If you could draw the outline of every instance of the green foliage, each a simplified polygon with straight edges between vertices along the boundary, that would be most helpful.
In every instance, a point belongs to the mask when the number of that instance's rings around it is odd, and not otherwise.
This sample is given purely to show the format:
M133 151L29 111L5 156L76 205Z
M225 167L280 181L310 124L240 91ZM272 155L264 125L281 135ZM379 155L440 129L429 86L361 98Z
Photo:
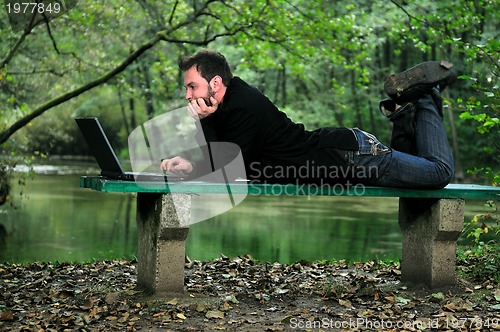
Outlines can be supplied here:
M475 166L468 171L471 174L478 174L487 178L495 185L500 183L500 155L500 93L498 85L491 83L497 80L500 73L493 71L486 78L481 80L470 77L465 78L473 82L471 86L475 87L476 91L483 92L482 98L472 96L467 99L458 98L456 101L458 109L462 111L459 118L465 121L474 123L477 133L486 138L482 150L491 157L490 166L479 167ZM496 52L500 52L499 46ZM497 54L496 58L500 60Z
M497 283L500 282L500 247L498 243L493 241L487 243L479 242L477 246L465 250L458 253L458 262L460 266L460 271L463 276L485 281L494 279Z
M499 109L500 102L498 88L500 43L498 39L498 22L500 18L500 2L487 0L469 1L452 0L444 2L414 2L410 4L401 5L397 1L392 2L401 9L394 15L395 23L389 31L390 39L395 42L394 51L398 58L410 59L409 53L416 51L423 56L422 60L443 59L450 60L463 75L459 77L459 82L445 93L446 103L450 112L457 112L465 123L457 123L456 126L460 134L454 138L459 149L456 153L456 158L462 160L466 167L473 169L468 174L476 174L488 178L490 183L497 184L500 176ZM475 123L478 135L469 135L469 123ZM472 157L461 157L460 152ZM403 62L402 69L410 64Z
M468 238L474 238L474 243L477 244L482 241L484 242L483 238L490 234L496 235L500 234L500 217L497 206L494 201L489 201L483 206L489 211L485 213L478 214L470 221L465 225L464 232Z
M496 127L500 125L500 119L495 117L496 118L491 118L487 113L483 113L472 115L468 110L460 114L460 118L466 120L472 120L478 122L477 131L481 134L485 134L489 133L493 130L499 130ZM480 106L480 102L474 103L478 106ZM470 102L471 101L467 101L467 106L469 106ZM488 152L492 152L491 148ZM471 107L474 108L476 107Z
M32 155L28 155L24 154L24 148L21 142L15 139L13 139L8 142L0 146L0 206L8 203L12 207L16 207L11 191L11 182L13 178L13 171L16 166L21 165L25 165L27 170L16 177L17 181L22 186L28 178L32 178L34 175L32 164L36 157L45 157L44 153L37 152ZM24 196L24 192L20 191L20 197Z
M474 123L479 134L484 137L481 141L483 143L482 150L489 155L488 165L475 166L467 172L471 174L478 174L487 178L495 185L500 184L500 93L498 83L500 75L498 64L500 60L500 44L493 21L498 21L500 5L498 2L486 1L480 1L478 4L468 3L463 5L466 10L461 20L465 20L462 25L456 25L458 32L455 38L445 40L446 43L451 45L466 58L471 75L464 75L460 78L469 83L474 93L467 98L456 98L456 106L461 113L459 118L465 121ZM466 34L467 28L472 26L476 27L472 31L476 38L472 39L463 38ZM470 66L481 62L484 66ZM485 20L479 25L478 20Z
M489 201L484 205L487 212L475 215L473 219L466 223L463 232L467 238L473 238L473 243L464 249L460 251L458 256L463 266L462 269L465 276L482 279L494 278L498 283L500 280L500 244L498 239L500 232L500 215L497 206L494 201Z

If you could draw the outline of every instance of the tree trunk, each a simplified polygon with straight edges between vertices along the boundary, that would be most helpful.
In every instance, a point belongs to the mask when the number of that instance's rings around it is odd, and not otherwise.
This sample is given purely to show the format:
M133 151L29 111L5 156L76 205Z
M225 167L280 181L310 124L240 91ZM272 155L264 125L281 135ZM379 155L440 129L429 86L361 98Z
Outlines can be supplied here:
M461 156L459 148L457 131L456 130L455 121L453 111L449 106L447 109L449 123L450 123L451 134L451 138L454 156L455 166L455 178L457 182L462 183L464 179L464 174L463 169L461 163ZM449 98L449 91L444 91L446 98Z
M283 62L282 75L281 87L282 97L282 103L283 107L285 107L287 103L287 94L286 90L287 84L287 78L285 62Z
M119 85L117 85L117 91L120 107L120 109L126 132L129 133L131 132L128 119L127 118L125 106L122 93L121 90L121 86Z
M151 89L150 77L148 67L145 63L148 59L139 62L137 69L140 74L141 74L142 78L142 83L140 89L142 95L144 99L146 115L148 119L152 119L154 116L155 110L154 112L153 95Z
M356 117L356 122L355 126L358 127L363 128L363 121L361 112L360 107L359 99L357 91L356 77L356 73L355 71L351 71L351 85L352 101L353 109L355 113Z

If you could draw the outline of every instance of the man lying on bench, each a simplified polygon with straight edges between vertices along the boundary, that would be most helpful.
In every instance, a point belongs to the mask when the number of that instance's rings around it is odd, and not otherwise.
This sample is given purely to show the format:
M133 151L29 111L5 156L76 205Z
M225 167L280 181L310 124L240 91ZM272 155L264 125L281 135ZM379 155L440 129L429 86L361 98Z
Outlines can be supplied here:
M380 101L380 110L394 124L390 146L380 143L376 137L358 128L322 128L311 131L305 130L304 126L293 122L264 95L256 89L232 74L228 63L222 54L208 50L202 50L196 54L181 59L179 66L184 73L185 97L189 102L188 111L193 118L199 119L200 128L197 139L209 145L214 142L232 142L241 149L247 177L254 182L267 183L336 183L348 181L374 186L384 186L421 189L436 189L445 187L453 178L453 159L443 123L441 91L456 80L457 75L448 62L424 62L399 74L391 75L385 81L384 88L390 98ZM162 160L161 167L165 170L195 177L207 172L207 157L204 161L188 160L184 155Z

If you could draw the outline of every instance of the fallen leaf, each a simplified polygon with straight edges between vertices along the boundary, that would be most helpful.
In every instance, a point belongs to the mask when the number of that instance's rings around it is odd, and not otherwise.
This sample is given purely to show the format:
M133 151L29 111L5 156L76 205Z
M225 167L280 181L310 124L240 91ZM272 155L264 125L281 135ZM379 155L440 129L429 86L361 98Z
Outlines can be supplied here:
M453 303L449 303L445 305L443 305L443 309L444 308L450 311L455 312L457 311L457 308L455 304Z
M174 298L169 301L168 301L164 303L170 305L174 305L174 306L178 304L178 298Z
M352 303L348 300L344 300L340 299L339 302L339 304L349 309L352 308Z
M196 310L197 312L201 312L205 311L207 307L206 304L201 302L202 303L198 303L196 306Z
M383 320L381 319L386 320L387 320L391 318L391 317L384 313L382 313L376 318Z
M394 269L390 271L396 275L401 275L401 271L396 269Z
M12 311L8 310L4 311L1 311L0 314L0 321L12 321L14 320L14 316Z
M93 317L93 316L97 315L98 311L98 308L97 307L93 307L89 314L89 317Z
M231 309L232 307L226 302L225 302L219 306L219 309L222 311L227 311Z
M496 289L494 293L495 300L500 302L500 288L498 289Z
M396 298L398 302L402 303L403 304L407 304L412 301L410 300L400 296L397 296Z
M430 298L431 302L439 302L445 299L445 297L443 293L441 292L437 292L439 293L433 293Z
M154 317L161 317L166 315L166 312L159 312L152 315Z
M216 310L209 310L205 315L205 317L211 319L209 318L223 319L224 317L224 313L222 311Z
M239 302L236 298L235 295L230 295L226 296L225 300L226 302L230 302L236 304L240 303Z
M182 313L178 313L177 315L176 313L176 318L178 318L182 320L186 320L188 318Z
M108 304L113 304L118 301L119 295L120 294L115 292L111 292L106 294L105 301Z
M388 296L384 298L389 302L392 303L396 302L396 301L395 297L391 296Z
M88 299L85 299L83 303L80 307L80 309L84 310L88 310L92 308L93 306L93 300L90 298L86 298Z
M433 317L443 317L450 318L450 319L454 317L455 316L451 313L447 312L442 311L444 312L442 312L438 314L433 315Z
M473 307L472 306L468 304L464 304L461 309L467 311L474 311Z

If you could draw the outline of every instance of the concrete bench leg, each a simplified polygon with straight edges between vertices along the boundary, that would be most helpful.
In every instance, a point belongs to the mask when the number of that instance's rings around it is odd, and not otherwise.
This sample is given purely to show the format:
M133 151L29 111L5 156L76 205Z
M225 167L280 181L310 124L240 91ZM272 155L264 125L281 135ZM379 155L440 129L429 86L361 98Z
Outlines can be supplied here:
M190 216L191 195L186 194L162 194L138 193L137 200L138 255L138 272L137 279L138 287L151 293L170 292L184 292L185 241L188 235Z
M424 284L429 287L433 288L453 285L456 281L456 243L463 228L464 216L464 201L460 199L434 199L412 198L399 198L399 224L403 234L403 241L401 267L401 277L403 282L415 284Z

